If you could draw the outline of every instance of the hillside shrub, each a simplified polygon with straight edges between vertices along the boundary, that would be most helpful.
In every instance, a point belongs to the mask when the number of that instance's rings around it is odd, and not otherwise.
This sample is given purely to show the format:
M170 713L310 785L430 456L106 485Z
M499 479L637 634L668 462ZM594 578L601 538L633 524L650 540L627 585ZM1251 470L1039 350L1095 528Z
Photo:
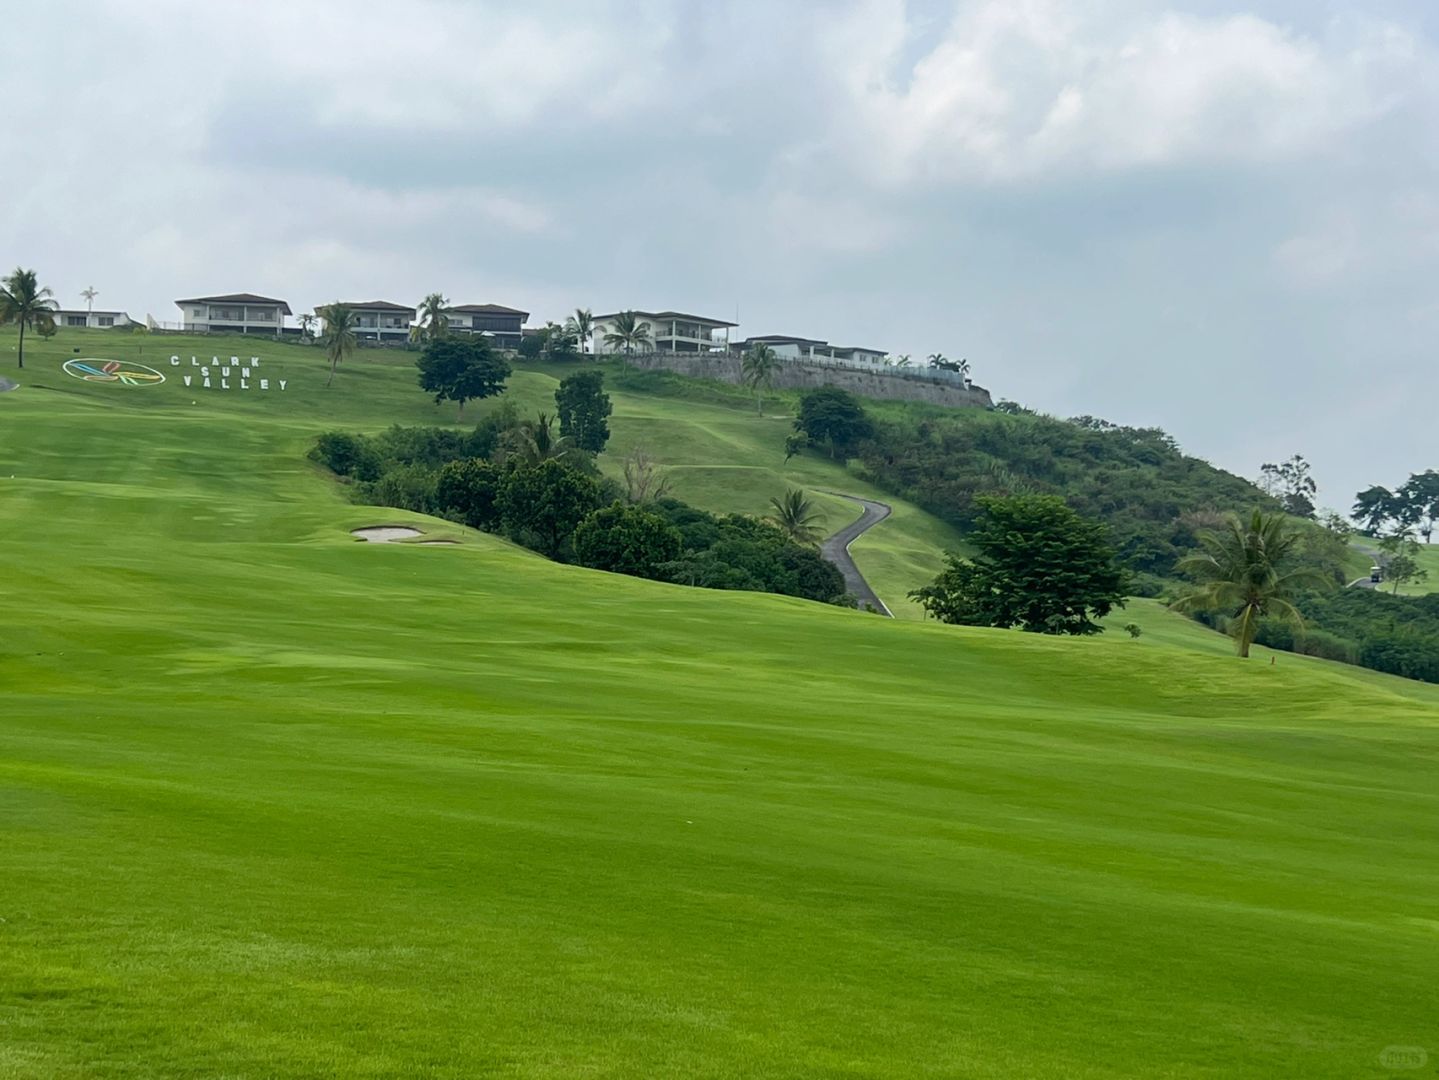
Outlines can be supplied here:
M580 522L605 503L604 492L598 480L553 459L531 466L518 466L507 471L497 493L496 506L501 524L513 539L552 558L563 558L568 551L571 537Z
M1361 661L1361 650L1358 643L1320 629L1309 627L1299 641L1297 651L1306 655L1358 666Z
M446 463L439 471L436 482L435 503L438 512L471 527L486 530L493 529L499 520L498 497L503 475L497 467L485 460L471 458Z
M381 459L369 442L362 437L342 432L326 432L319 436L309 455L310 459L321 464L339 476L361 481L373 481L379 477L381 470Z
M683 542L680 533L662 517L637 506L616 503L591 513L576 528L573 538L574 558L580 565L645 578L663 578L661 566L679 558Z
M358 486L357 501L399 508L422 513L434 513L437 509L435 496L439 471L423 465L412 464L396 466L386 471L375 481Z

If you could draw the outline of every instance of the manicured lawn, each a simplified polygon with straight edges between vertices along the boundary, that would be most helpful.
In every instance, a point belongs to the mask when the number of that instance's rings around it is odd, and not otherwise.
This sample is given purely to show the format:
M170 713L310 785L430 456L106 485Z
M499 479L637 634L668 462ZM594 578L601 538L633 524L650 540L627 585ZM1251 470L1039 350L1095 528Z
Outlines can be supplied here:
M897 621L775 597L691 590L557 566L496 540L402 512L354 507L302 456L317 429L429 422L435 409L384 362L357 361L327 395L316 355L265 350L291 376L284 398L85 385L55 371L81 338L61 334L0 399L0 554L6 630L0 637L0 1076L1033 1077L1381 1077L1385 1046L1439 1047L1433 976L1439 968L1439 689L1299 657L1237 662L1223 639L1147 603L1119 615L1146 634L1072 641ZM354 543L350 527L403 520L463 544L440 549ZM543 401L547 375L524 373L514 392Z

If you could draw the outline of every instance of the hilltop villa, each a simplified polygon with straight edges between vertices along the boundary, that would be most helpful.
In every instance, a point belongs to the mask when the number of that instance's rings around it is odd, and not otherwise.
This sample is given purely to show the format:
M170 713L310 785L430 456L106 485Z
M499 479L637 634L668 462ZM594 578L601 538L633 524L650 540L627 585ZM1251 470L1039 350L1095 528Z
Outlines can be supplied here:
M135 321L124 311L95 311L62 309L51 312L56 326L67 328L125 328L135 325Z
M246 293L177 300L182 313L182 329L191 332L223 332L279 336L284 330L284 317L293 314L287 301Z
M344 304L355 313L355 333L357 338L385 343L403 343L409 340L410 326L416 315L416 308L397 304L387 301L376 300L364 302L348 302Z
M637 320L649 325L654 350L663 353L694 353L727 352L729 348L728 332L736 323L672 311L651 312L634 311ZM592 335L594 352L599 353L610 351L604 343L605 335L614 330L614 321L620 313L595 316Z
M457 306L449 309L449 329L460 332L483 334L493 339L496 345L510 349L518 348L523 334L523 324L528 320L529 312L494 304L473 304Z
M883 363L887 355L885 351L858 347L834 346L823 340L781 335L766 335L753 337L733 344L734 351L741 353L756 345L767 345L782 359L797 360L808 359L835 360L876 364Z

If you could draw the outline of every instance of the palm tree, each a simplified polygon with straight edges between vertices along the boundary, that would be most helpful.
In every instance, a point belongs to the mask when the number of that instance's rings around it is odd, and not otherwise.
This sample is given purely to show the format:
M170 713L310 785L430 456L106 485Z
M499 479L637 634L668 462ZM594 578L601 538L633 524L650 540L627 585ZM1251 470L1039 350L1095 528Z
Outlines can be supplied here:
M522 423L504 432L503 439L507 457L517 457L529 466L549 460L568 456L573 448L571 438L557 434L554 416L541 412L535 420Z
M356 318L354 311L343 304L337 302L315 309L324 322L324 329L321 339L330 363L330 373L325 386L331 386L338 365L348 359L358 346L355 332Z
M1291 568L1301 542L1301 533L1289 527L1285 515L1254 510L1247 521L1231 514L1221 529L1199 534L1202 551L1179 561L1177 569L1195 576L1201 587L1172 605L1179 611L1220 609L1231 613L1231 629L1240 657L1248 657L1261 618L1270 615L1302 626L1302 618L1291 600L1303 589L1328 587L1331 583L1317 568Z
M87 302L87 316L93 312L93 300L99 295L97 290L92 286L87 286L80 294Z
M781 364L780 358L770 346L763 343L752 345L744 355L742 361L742 378L745 384L756 391L757 399L757 410L762 416L762 390L772 389L774 377Z
M789 539L801 545L812 546L818 543L821 535L816 525L819 514L801 489L789 489L783 497L773 497L770 501L775 513L768 518L783 531Z
M447 334L450 313L449 302L440 292L433 292L425 297L419 305L417 324L411 329L410 336L412 341L427 343L443 337Z
M942 353L938 353L931 354L927 357L928 365L932 368L944 368L948 363L947 358Z
M25 270L17 267L4 281L0 291L0 325L18 323L19 337L17 350L18 366L22 369L25 331L28 326L45 335L52 332L55 326L53 314L57 307L51 288L39 286L36 273L32 270Z
M617 314L612 321L612 329L605 332L603 341L607 346L622 350L631 355L635 348L652 345L652 341L649 323L640 320L635 311L624 311Z
M593 314L588 308L577 308L573 315L567 318L565 325L565 331L577 338L581 354L590 350L593 327Z
M903 368L911 367L912 359L909 354L903 354L893 359L893 366Z

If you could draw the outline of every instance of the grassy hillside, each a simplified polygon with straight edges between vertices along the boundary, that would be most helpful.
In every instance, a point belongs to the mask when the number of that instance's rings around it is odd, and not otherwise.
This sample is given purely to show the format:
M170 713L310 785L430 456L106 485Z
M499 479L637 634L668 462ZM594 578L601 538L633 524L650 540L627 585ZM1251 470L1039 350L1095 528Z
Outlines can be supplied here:
M806 488L821 513L821 527L827 535L858 516L858 507L831 491L883 499L894 507L894 515L855 544L852 552L861 570L898 617L919 619L923 612L905 594L931 580L940 568L944 549L963 547L955 530L901 499L892 498L820 456L806 455L783 462L783 447L793 395L773 398L765 416L757 416L754 400L745 391L674 377L648 379L629 377L630 390L610 386L614 407L610 451L599 459L602 469L618 478L624 455L640 444L669 472L673 495L713 512L769 513L769 500L793 485ZM338 377L332 390L322 395L312 381L306 394L272 388L269 395L209 392L230 411L262 411L269 420L282 421L298 438L330 428L373 432L394 423L454 425L457 416L453 405L437 406L415 387L414 354L366 349ZM177 386L176 376L192 372L189 358L258 353L265 371L308 370L319 362L316 349L255 339L116 335L98 331L64 331L50 342L30 345L36 370L53 372L61 360L93 353L146 364L170 374L170 382L147 391L146 407L210 408L215 402ZM554 411L554 387L575 365L534 365L515 370L504 396L525 412ZM469 406L464 417L470 424L498 401ZM66 393L85 385L62 376L48 380ZM169 358L178 352L186 362L179 368L170 367Z
M1070 641L891 621L776 597L689 590L550 564L493 538L417 521L464 541L451 549L354 543L349 527L415 516L352 506L300 456L316 427L430 419L386 372L357 363L343 394L324 394L313 358L287 360L288 399L91 386L57 375L54 351L0 399L0 535L4 720L0 725L0 1076L786 1076L1375 1077L1386 1045L1439 1046L1432 996L1439 830L1434 783L1439 690L1297 657L1240 665L1220 638L1149 605L1132 609L1145 637ZM516 391L543 395L541 376L523 377Z
M893 516L857 540L850 550L863 574L898 618L919 619L924 613L906 594L930 581L941 570L943 551L964 547L955 530L933 516L859 478L814 451L784 461L784 442L791 429L796 394L768 393L762 416L753 395L745 390L658 372L610 372L610 392L614 400L613 437L601 467L618 477L624 456L640 445L668 470L674 495L694 505L717 512L768 514L771 498L791 487L805 487L822 514L821 529L829 535L858 516L856 504L837 496L835 492L876 499L892 505ZM559 380L574 366L534 364L527 370Z

